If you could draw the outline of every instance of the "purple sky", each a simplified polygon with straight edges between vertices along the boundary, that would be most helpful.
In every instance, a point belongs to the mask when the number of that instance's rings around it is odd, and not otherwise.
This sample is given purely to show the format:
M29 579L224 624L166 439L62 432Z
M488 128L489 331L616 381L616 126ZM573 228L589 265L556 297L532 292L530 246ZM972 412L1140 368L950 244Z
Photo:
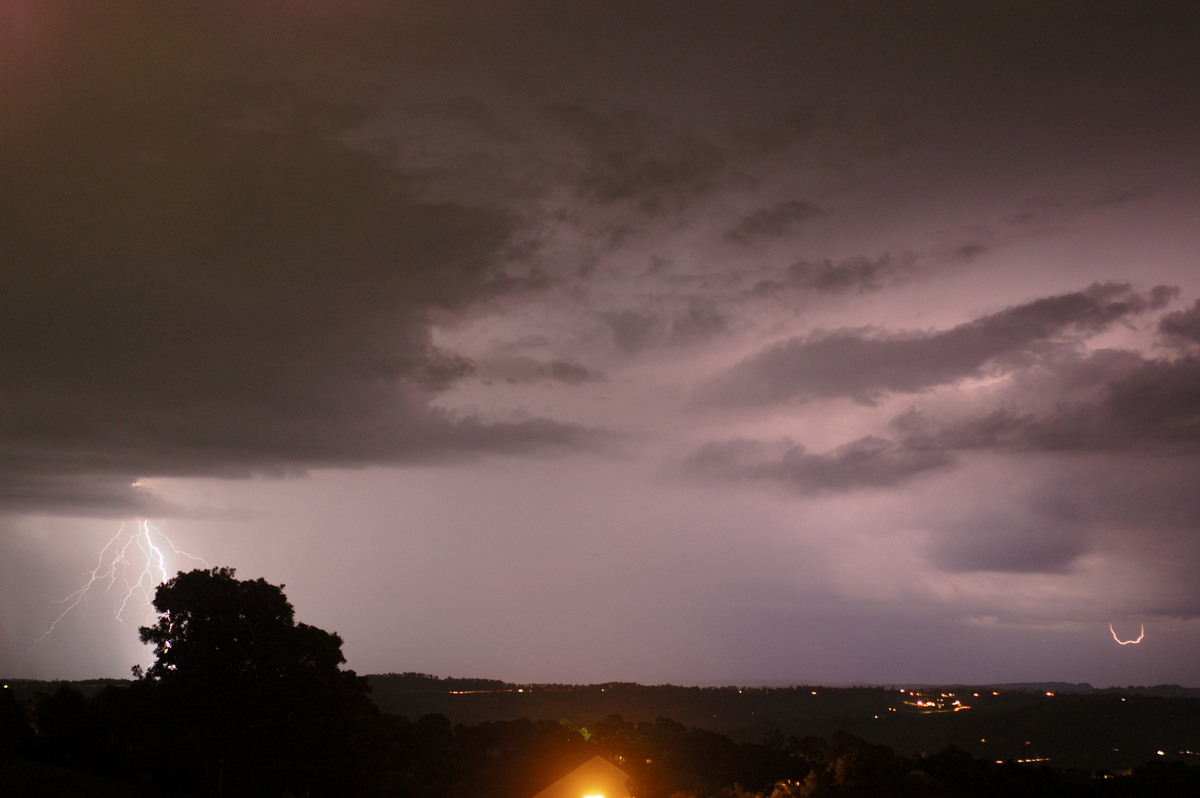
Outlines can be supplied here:
M124 523L123 543L145 520L207 563L284 584L301 620L341 633L351 668L538 681L746 682L1085 681L1102 684L1200 683L1200 8L1189 2L902 2L240 3L56 4L27 0L0 11L0 675L42 677L123 676L150 653L136 638L144 607L115 616L123 591L100 583L40 641ZM171 571L197 563L167 551Z

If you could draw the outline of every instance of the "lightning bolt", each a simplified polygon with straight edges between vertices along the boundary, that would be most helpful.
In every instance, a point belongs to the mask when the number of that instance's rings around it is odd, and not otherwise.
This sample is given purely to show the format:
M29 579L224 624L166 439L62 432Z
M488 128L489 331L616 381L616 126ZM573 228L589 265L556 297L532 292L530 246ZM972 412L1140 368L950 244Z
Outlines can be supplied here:
M66 606L44 633L34 642L29 651L35 648L61 625L66 617L100 585L105 595L116 593L120 596L114 605L114 618L122 624L131 606L143 609L151 608L152 596L157 586L169 579L168 556L179 556L198 562L208 568L208 563L201 558L179 549L170 538L147 520L140 520L134 530L128 531L125 523L100 551L95 567L84 573L85 580L80 587L56 603Z
M1139 635L1136 639L1126 640L1121 640L1116 633L1112 623L1110 622L1109 626L1112 637L1118 644L1123 646L1128 645L1136 645L1141 643L1144 637L1144 624L1141 625Z

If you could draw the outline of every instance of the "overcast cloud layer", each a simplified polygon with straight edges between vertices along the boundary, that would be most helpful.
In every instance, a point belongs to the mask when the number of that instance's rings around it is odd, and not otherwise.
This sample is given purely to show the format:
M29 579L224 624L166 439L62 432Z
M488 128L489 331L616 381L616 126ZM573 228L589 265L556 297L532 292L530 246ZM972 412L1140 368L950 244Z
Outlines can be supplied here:
M1200 455L1200 69L1194 44L1200 13L1187 3L1009 3L963 10L958 4L700 3L298 3L63 5L11 2L0 35L0 674L46 677L120 676L143 660L132 615L113 619L122 589L100 584L43 639L85 577L147 518L190 554L286 585L301 619L342 633L352 668L545 681L745 682L762 679L854 682L1051 680L1200 684ZM1116 646L1108 625L1147 634L1140 646ZM172 569L199 563L171 551Z

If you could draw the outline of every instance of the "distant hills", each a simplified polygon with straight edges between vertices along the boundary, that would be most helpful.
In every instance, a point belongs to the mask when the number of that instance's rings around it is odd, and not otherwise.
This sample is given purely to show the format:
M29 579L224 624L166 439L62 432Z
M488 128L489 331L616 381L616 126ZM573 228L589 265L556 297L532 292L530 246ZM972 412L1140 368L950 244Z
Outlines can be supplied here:
M1121 770L1159 757L1200 765L1200 689L1171 685L1096 688L1091 685L1053 682L995 684L826 687L820 685L695 687L625 683L578 685L556 684L514 684L496 680L441 678L424 673L370 675L373 699L383 711L411 718L432 714L444 715L451 723L468 725L521 718L558 720L580 729L614 714L634 723L669 718L689 727L707 729L741 742L760 742L770 737L827 737L841 730L905 754L939 751L950 744L990 761L1040 761L1064 768Z
M831 687L816 685L698 687L617 682L598 684L518 684L483 678L447 678L418 673L369 675L373 701L384 712L412 719L441 714L452 724L470 726L493 721L550 719L586 733L587 726L615 715L634 723L668 718L689 727L713 731L740 742L830 736L841 730L907 755L938 751L951 744L985 760L1048 763L1057 768L1118 771L1152 760L1177 760L1200 766L1200 688L1165 685L1098 688L1088 684L1048 682L977 685L915 685ZM67 685L87 695L129 682L114 679L56 682L17 679L5 683L19 702Z

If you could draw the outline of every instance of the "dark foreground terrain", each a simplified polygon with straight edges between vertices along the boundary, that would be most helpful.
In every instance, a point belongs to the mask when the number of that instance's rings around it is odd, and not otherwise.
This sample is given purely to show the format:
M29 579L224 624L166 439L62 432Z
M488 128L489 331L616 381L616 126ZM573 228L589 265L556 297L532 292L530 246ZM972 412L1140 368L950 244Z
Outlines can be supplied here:
M909 755L937 751L951 744L984 759L1053 762L1055 767L1090 770L1120 770L1161 758L1200 763L1200 690L1169 685L1104 689L1060 683L974 686L836 687L813 686L767 687L689 687L619 683L596 685L519 685L481 679L446 679L411 673L369 676L373 699L381 711L413 717L437 713L463 725L527 717L559 719L578 725L616 714L634 722L670 718L688 726L718 732L742 743L774 738L827 737L841 730Z
M9 796L359 795L404 798L527 798L576 765L598 754L628 772L636 798L780 798L836 796L1200 796L1200 699L1194 691L1169 687L1102 690L1066 685L1021 686L708 688L622 684L588 685L513 685L490 680L441 679L416 673L369 676L373 704L338 714L340 746L295 757L308 737L282 703L277 717L240 717L234 706L225 715L256 730L253 756L218 763L195 761L205 729L157 702L169 700L140 681L49 682L9 681L0 696L0 793Z

